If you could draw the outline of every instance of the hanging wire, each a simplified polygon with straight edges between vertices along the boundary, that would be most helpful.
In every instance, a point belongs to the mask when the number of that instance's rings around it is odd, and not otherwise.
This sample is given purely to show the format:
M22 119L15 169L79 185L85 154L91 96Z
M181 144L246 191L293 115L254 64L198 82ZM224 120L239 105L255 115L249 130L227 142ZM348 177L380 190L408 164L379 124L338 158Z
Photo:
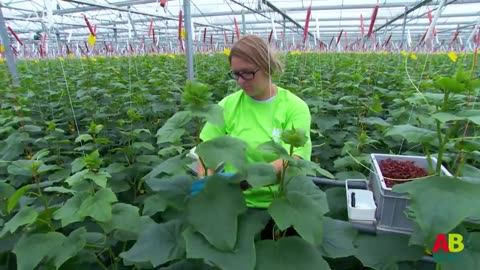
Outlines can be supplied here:
M70 108L72 113L75 127L76 128L77 136L80 136L80 133L75 111L73 106L73 102L68 84L68 83L65 70L62 61L59 61L60 63L65 84L68 97L69 101ZM83 156L85 156L85 152L84 150L82 141L80 141Z

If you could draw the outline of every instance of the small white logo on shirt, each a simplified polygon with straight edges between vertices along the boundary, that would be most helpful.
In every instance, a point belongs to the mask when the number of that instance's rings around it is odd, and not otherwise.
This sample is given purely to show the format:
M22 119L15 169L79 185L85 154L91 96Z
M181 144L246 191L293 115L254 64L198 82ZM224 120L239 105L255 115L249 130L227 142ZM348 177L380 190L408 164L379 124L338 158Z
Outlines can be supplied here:
M276 142L278 143L280 140L281 132L279 128L274 128L272 131L272 139Z

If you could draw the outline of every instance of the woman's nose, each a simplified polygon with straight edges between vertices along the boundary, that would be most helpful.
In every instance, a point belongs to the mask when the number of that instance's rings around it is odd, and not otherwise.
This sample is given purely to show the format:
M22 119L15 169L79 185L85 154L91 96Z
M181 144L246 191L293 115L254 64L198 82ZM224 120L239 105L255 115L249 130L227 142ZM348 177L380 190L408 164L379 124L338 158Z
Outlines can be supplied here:
M244 83L246 80L240 76L239 76L237 80L238 83Z

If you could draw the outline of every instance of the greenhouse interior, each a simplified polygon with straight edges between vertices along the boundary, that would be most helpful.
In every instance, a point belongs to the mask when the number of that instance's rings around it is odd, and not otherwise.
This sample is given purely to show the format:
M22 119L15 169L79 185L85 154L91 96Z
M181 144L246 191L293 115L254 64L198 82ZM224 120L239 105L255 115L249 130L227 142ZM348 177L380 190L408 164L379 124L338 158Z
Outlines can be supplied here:
M75 269L266 270L459 270L480 270L480 70L477 58L480 46L480 0L373 1L333 0L290 1L282 0L72 0L2 0L0 6L0 269L25 270Z

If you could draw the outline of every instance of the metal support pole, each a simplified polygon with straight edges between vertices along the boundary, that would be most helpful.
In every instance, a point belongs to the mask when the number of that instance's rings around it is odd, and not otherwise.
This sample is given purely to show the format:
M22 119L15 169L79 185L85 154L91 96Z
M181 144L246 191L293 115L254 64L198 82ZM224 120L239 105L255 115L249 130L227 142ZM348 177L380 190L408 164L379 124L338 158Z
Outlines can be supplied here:
M242 35L245 35L246 33L246 25L245 16L245 12L242 8Z
M405 47L405 34L406 26L407 14L407 10L408 10L407 6L405 6L404 19L402 29L402 37L401 42L403 50Z
M114 30L114 40L116 47L118 44L118 37L116 25L113 26L116 27L112 30Z
M0 37L2 41L5 51L7 62L8 68L11 74L13 81L14 85L19 86L20 84L16 65L13 57L11 48L10 47L10 43L9 41L2 9L1 4L0 7Z
M135 24L133 22L130 11L130 5L128 8L129 12L128 10L128 16L133 32L134 30L134 35L136 39L138 39L137 30L136 32Z
M193 51L192 30L191 20L190 5L190 0L184 0L184 11L185 27L187 38L186 46L187 68L187 77L190 81L194 80L193 58Z
M425 38L425 42L427 42L429 39L432 33L438 19L443 10L443 8L445 4L446 0L442 0L438 8L435 13L434 18L431 25L430 26L427 33Z
M57 47L57 51L59 56L61 56L60 45L61 41L60 34L58 31L58 29L55 34L56 35Z

